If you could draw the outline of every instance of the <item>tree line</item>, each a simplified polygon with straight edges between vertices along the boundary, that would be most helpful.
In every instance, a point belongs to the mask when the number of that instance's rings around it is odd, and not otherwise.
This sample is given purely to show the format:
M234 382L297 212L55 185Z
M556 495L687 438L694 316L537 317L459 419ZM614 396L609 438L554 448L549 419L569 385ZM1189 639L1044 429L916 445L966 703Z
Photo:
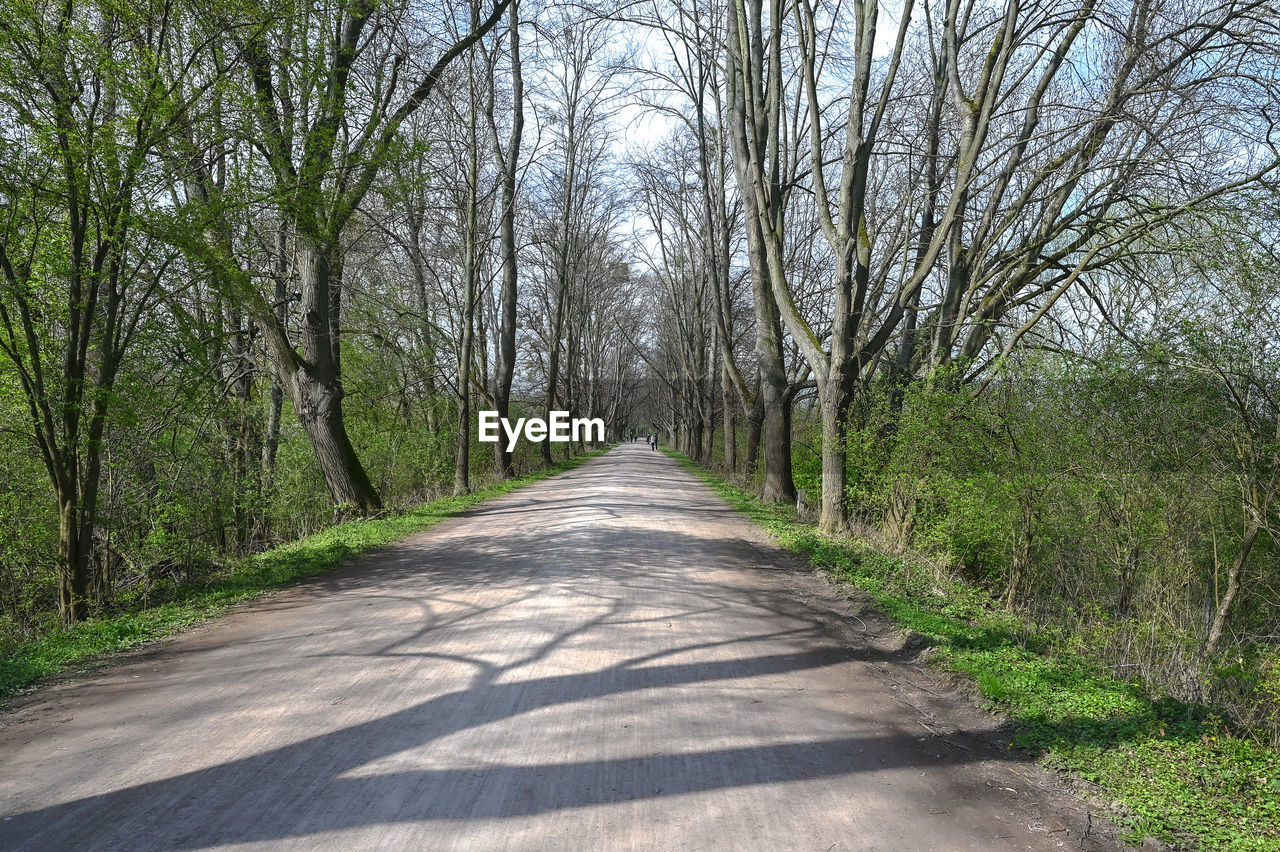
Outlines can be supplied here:
M648 266L665 293L654 335L664 422L672 443L694 458L749 479L766 499L811 505L821 532L862 535L991 589L992 597L1101 652L1122 673L1184 698L1211 701L1280 733L1280 582L1275 541L1280 432L1275 361L1277 166L1277 9L1267 3L1073 2L867 2L649 0L624 14L656 32L647 66L657 100L675 117L670 135L635 164L644 213L661 247Z
M473 477L503 477L553 460L550 445L513 457L503 442L482 454L473 444L477 409L542 414L556 408L626 426L643 363L614 330L620 320L638 328L640 311L623 246L611 109L619 91L606 34L579 11L512 0L459 4L352 2L19 1L0 9L0 401L5 449L0 492L0 584L7 640L135 602L234 558L304 534L326 523L471 489Z

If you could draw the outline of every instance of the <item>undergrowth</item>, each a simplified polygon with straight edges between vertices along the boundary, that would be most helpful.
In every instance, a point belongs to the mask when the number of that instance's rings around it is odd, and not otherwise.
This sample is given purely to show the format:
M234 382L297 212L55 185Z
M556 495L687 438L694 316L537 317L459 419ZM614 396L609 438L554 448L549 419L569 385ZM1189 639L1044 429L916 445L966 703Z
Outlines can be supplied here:
M1137 844L1150 835L1181 849L1280 850L1280 754L1229 726L1207 708L1146 694L1139 685L1115 679L1085 654L1063 650L1063 643L992 602L986 593L910 560L891 557L859 541L829 539L798 519L791 507L766 503L676 453L666 451L734 506L766 529L783 548L806 555L812 563L869 594L882 611L932 644L937 664L972 678L989 709L1001 712L1015 722L1011 747L1035 752L1050 768L1073 773L1095 784L1119 809L1112 817L1124 830L1124 840Z
M305 538L241 560L232 567L202 582L174 588L163 602L148 605L139 601L126 611L81 622L72 627L8 646L0 657L0 698L9 696L49 676L115 652L129 649L221 614L233 606L298 581L335 568L349 558L426 529L485 500L574 467L605 450L598 450L559 464L550 469L496 483L463 497L445 497L389 517L347 521Z

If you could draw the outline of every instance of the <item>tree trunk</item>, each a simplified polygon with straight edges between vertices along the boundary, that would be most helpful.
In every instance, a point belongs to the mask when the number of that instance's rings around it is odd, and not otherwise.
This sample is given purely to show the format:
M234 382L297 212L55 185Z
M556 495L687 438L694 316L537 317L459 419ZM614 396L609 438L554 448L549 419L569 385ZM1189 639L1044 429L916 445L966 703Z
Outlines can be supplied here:
M684 437L686 446L682 450L695 462L701 465L704 461L703 450L703 437L704 429L702 415L696 399L689 404L689 413L686 420L687 426Z
M274 491L275 464L279 441L284 391L278 371L272 373L272 383L263 449L261 489L260 496L265 498ZM289 271L286 228L282 225L279 229L277 237L277 249L273 312L280 326L284 327L287 319L286 302L286 281Z
M820 404L822 431L821 468L822 472L819 530L826 535L843 534L847 529L847 515L845 497L847 482L847 449L845 429L849 403L849 395L838 375L836 387L825 387Z
M253 401L256 369L252 356L254 337L252 320L234 311L231 315L232 350L235 378L232 388L236 416L234 426L232 463L235 471L236 485L233 508L237 553L242 555L248 552L259 527L256 496L261 490L262 433L257 411Z
M1242 572L1260 530L1259 524L1254 523L1249 528L1229 568L1227 589L1218 605L1209 633L1206 645L1206 655L1212 656L1217 650L1224 632L1228 618L1239 591Z
M299 274L301 287L302 333L305 360L296 362L288 378L292 400L302 426L310 441L333 502L335 520L350 514L362 515L381 509L382 504L347 435L343 414L343 392L336 349L340 338L334 326L334 304L330 291L331 275L336 265L336 247L298 235Z
M1018 594L1025 574L1031 563L1033 540L1033 524L1034 516L1028 511L1024 510L1023 517L1023 526L1020 545L1011 567L1008 583L1003 597L1006 608L1012 610L1017 604Z
M68 627L84 619L87 615L87 605L90 580L86 549L81 546L81 526L77 504L77 495L73 487L69 490L60 489L57 496L59 508L59 610L63 625Z
M762 382L761 395L763 403L763 437L765 461L765 479L761 496L766 501L794 503L796 494L792 473L791 445L791 401L787 392L785 382L780 388L772 381Z
M736 473L737 463L737 445L734 390L728 366L722 365L721 377L722 405L722 427L724 435L724 461L726 472L730 474Z
M742 205L756 319L756 356L761 376L759 399L762 405L765 458L765 477L762 499L793 503L796 497L791 465L790 404L779 314L772 287L764 221L780 222L783 197L777 178L777 158L768 156L778 139L779 80L781 73L777 48L770 53L768 95L760 75L764 73L758 4L752 6L753 15L741 21L739 4L730 3L726 22L729 65L727 85L729 96L733 159ZM754 43L749 46L749 56L741 53L739 36L748 29L753 29ZM768 191L758 198L756 181L768 183ZM748 117L747 100L753 101L752 116Z
M718 342L713 341L707 364L704 387L699 394L700 403L705 403L705 409L703 419L702 456L705 463L709 464L713 463L714 455L714 435L716 430L715 403L715 392L716 378L719 371L719 362L717 357L718 347ZM713 325L713 335L715 330Z
M469 493L470 489L469 470L470 458L469 454L470 444L470 395L469 390L464 388L459 399L457 424L458 430L455 463L455 477L453 491L454 496L460 496ZM466 376L469 380L469 369Z
M755 402L748 413L746 437L746 453L744 467L744 473L749 476L754 474L758 464L764 414L762 389L762 385L757 392Z
M544 415L549 422L555 406L559 367L560 339L563 332L563 321L566 284L566 279L562 276L557 298L557 302L552 324L551 347L548 356L548 382L545 394ZM544 441L539 445L544 466L551 467L553 463L550 441Z
M901 486L896 486L892 495L890 505L885 518L885 525L892 551L901 555L909 547L913 532L917 505L917 499L914 491L908 492L903 490Z
M454 496L460 496L470 492L469 468L470 464L471 398L471 364L474 335L474 319L476 299L476 278L473 259L469 257L466 278L465 297L467 301L463 313L462 339L460 348L458 382L458 398L457 441L455 463ZM467 238L470 252L475 235L470 233Z
M471 377L478 304L478 219L479 143L477 131L477 94L475 86L473 56L469 56L467 66L468 87L471 103L468 115L469 149L463 228L464 298L457 384L458 412L454 496L460 496L470 492ZM478 8L472 6L472 30L478 26Z
M767 501L795 503L796 495L792 472L791 439L791 404L782 345L782 336L777 309L773 302L767 280L760 280L753 274L753 286L757 291L757 353L761 374L760 398L762 403L765 468L765 478L761 497Z
M516 360L517 289L518 283L517 252L514 224L515 219L516 175L524 122L522 65L520 56L519 1L511 3L509 14L509 37L512 80L512 124L506 152L502 151L497 141L496 127L490 105L490 122L494 132L494 148L500 163L502 191L500 231L500 246L502 261L502 279L500 299L500 325L497 336L495 381L494 388L495 409L500 419L508 417L510 410L510 395ZM509 479L514 473L511 453L507 448L507 441L500 440L495 443L495 462L499 476Z
M353 515L362 515L382 509L381 501L358 458L345 429L341 388L319 381L306 367L293 374L290 383L291 398L304 431L311 445L334 506L334 521Z
M748 252L756 315L756 355L761 378L758 399L762 409L765 474L762 498L768 501L794 503L796 495L792 473L791 442L791 402L789 397L779 313L773 296L763 241L751 201L747 195Z

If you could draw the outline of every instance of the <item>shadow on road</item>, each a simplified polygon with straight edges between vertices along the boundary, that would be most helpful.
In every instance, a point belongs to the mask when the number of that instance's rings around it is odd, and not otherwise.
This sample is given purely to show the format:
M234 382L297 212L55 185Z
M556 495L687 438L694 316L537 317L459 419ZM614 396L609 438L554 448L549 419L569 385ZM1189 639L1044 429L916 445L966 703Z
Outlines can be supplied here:
M640 487L616 473L587 467L570 474L588 490L566 506L553 489L526 489L505 502L477 509L448 535L426 534L366 557L261 606L267 612L309 607L314 600L344 595L376 615L380 606L411 607L414 613L391 637L350 627L341 651L302 656L322 674L328 666L346 671L395 658L422 658L409 671L428 678L435 662L457 664L470 673L467 685L385 715L228 762L16 814L0 822L0 848L64 848L196 849L218 844L280 840L334 829L415 821L492 819L697 792L801 781L897 767L929 767L977 760L973 751L953 751L904 733L864 733L667 752L613 759L496 759L461 768L432 747L453 734L532 714L628 694L633 702L691 703L697 687L730 680L764 682L776 676L859 661L891 661L895 654L844 647L827 633L814 611L768 584L731 583L689 570L689 566L765 567L760 550L751 543L663 525L610 531L609 517L670 507L617 501L618 488ZM615 662L582 671L536 676L520 674L570 645L608 642L625 625L677 631L687 622L724 617L745 628L732 636L645 646L604 648ZM548 594L571 595L581 609L550 613L537 642L526 647L457 654L446 649L531 618L529 606ZM271 643L298 642L302 634L286 631L253 652L262 667L298 665L298 657L275 659ZM695 494L693 512L719 513L727 508ZM520 519L528 512L559 519L553 531ZM681 589L680 609L664 604L674 583ZM175 652L189 665L209 648ZM410 769L395 769L395 757L413 751ZM710 649L739 656L700 660ZM499 594L470 597L478 586Z

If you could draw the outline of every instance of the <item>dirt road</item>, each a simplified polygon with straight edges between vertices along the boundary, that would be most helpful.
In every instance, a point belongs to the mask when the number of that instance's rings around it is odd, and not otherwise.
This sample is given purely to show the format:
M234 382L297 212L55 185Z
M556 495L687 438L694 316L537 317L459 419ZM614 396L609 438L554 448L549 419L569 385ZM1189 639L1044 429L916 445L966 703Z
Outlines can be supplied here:
M1078 848L1085 812L968 728L992 726L933 716L903 653L854 642L812 578L798 573L751 526L662 454L633 443L564 475L524 488L436 528L166 643L87 680L46 688L0 720L0 849L549 849L958 850Z

